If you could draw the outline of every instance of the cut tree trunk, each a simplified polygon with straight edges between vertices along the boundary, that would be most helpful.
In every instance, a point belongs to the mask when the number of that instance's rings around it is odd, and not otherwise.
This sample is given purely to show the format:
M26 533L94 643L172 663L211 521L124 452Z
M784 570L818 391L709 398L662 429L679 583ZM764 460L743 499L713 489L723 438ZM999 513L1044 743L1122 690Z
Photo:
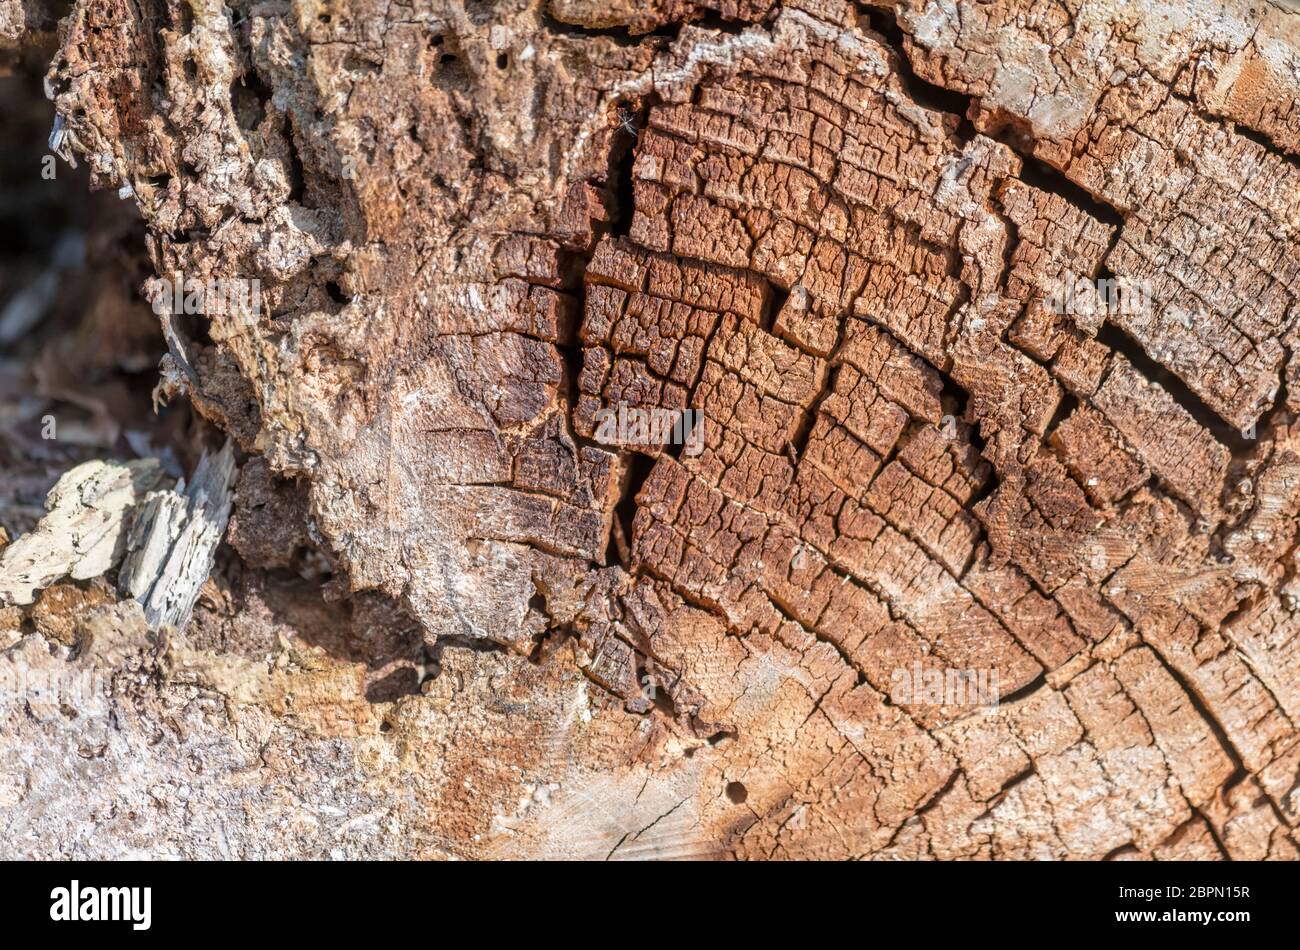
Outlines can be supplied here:
M230 545L188 627L153 638L132 602L83 607L68 638L88 643L70 666L103 672L119 729L88 740L99 719L12 715L3 727L0 838L22 853L517 857L1294 858L1300 816L1300 630L1296 511L1300 510L1300 252L1300 15L1285 3L1108 2L851 4L834 0L529 0L416 4L76 0L49 75L65 156L135 201L148 226L149 299L169 301L178 281L258 281L259 305L169 316L160 396L186 399L242 449ZM41 627L0 655L11 671L55 667ZM57 750L38 764L18 762L35 743ZM302 581L303 550L326 567Z

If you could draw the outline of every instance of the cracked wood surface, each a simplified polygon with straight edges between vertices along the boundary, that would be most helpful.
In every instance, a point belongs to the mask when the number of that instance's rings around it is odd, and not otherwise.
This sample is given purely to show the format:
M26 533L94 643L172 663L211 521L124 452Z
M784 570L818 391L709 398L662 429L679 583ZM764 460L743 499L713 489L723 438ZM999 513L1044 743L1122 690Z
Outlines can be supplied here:
M1300 17L1284 4L998 0L994 3L701 0L342 4L79 1L63 24L49 82L72 155L105 187L129 185L146 220L156 274L261 280L264 311L174 319L189 365L164 357L162 394L182 394L254 457L236 489L231 542L252 571L280 569L303 537L328 552L346 622L271 573L223 580L185 632L151 636L131 604L81 606L61 637L97 645L67 662L109 677L118 731L46 710L6 720L2 826L17 853L799 858L1296 858L1300 812L1300 659L1296 549L1300 485L1297 213L1300 208ZM598 413L618 406L702 412L703 451L597 441ZM892 700L891 675L912 667L995 670L1003 701L991 708ZM1150 312L1056 312L1062 286L1110 278L1150 287ZM13 634L4 664L55 668L40 626ZM413 665L420 687L393 698L370 675ZM364 658L332 647L323 625L369 647ZM40 766L23 757L38 742L57 750Z

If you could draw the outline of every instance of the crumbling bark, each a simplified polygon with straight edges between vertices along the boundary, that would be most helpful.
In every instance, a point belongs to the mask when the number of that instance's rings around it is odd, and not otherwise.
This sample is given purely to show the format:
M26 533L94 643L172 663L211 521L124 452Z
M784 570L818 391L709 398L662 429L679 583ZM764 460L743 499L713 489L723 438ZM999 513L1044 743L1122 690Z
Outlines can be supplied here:
M176 278L259 280L260 309L168 318L160 398L184 398L256 460L236 494L234 546L261 580L239 587L220 570L188 629L151 637L131 605L98 604L78 620L84 669L146 671L109 691L118 722L77 780L68 760L15 767L9 837L23 853L642 857L1295 858L1300 807L1300 660L1296 550L1300 484L1297 209L1300 193L1299 17L1284 4L1103 3L853 4L837 0L372 4L77 2L49 75L65 157L88 164L94 183L132 194L148 227L152 301ZM994 672L1002 702L975 707L897 697L890 685L897 670ZM603 412L629 408L702 413L699 446L601 439ZM5 722L5 762L36 741L71 751L95 722L52 715ZM1053 307L1063 288L1108 279L1151 288L1147 311ZM2 657L11 667L54 664L39 632L26 632ZM54 799L94 815L94 839L74 839ZM321 563L286 580L306 538ZM142 822L131 804L185 801ZM263 510L306 513L304 526L271 523ZM133 741L180 714L156 745ZM328 574L326 605L307 589Z

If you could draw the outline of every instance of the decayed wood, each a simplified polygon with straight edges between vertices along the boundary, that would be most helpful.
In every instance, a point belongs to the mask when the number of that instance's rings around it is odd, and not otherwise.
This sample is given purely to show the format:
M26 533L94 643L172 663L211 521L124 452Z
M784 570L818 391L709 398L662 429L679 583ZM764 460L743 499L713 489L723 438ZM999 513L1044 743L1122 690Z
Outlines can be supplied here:
M235 466L232 447L228 442L218 453L202 456L188 485L181 481L174 489L149 492L134 513L118 583L123 594L140 602L148 625L155 629L164 626L183 629L212 568L216 549L225 533L231 506L231 489Z
M792 2L506 2L485 13L440 0L412 11L371 3L207 6L160 0L148 8L77 3L49 80L70 144L102 186L129 187L148 224L156 274L260 281L262 309L170 317L161 396L182 394L259 460L233 502L242 571L218 578L185 633L148 648L131 613L96 607L97 637L122 649L74 661L109 670L127 654L159 674L117 714L141 734L193 689L222 699L189 735L142 753L110 736L100 767L128 797L184 781L175 762L204 755L204 791L187 801L187 830L105 819L94 840L109 853L141 847L191 854L1021 858L1295 858L1300 811L1297 367L1300 57L1296 14L1280 4L1160 2L1150 18L1108 0L1069 0L1047 12L1021 0L979 4ZM611 445L601 421L628 411L702 414L698 452L633 436ZM120 584L141 597L179 503L156 494ZM979 704L895 689L899 670L923 676L988 672L1003 701ZM1142 290L1149 306L1055 305L1099 280ZM319 564L302 585L257 572L299 563L313 544ZM414 678L399 694L360 685L377 668ZM56 726L6 724L7 755ZM239 778L248 761L262 762L258 789ZM21 787L54 787L53 765ZM308 590L326 572L330 607ZM269 511L306 519L287 529Z
M234 458L229 442L217 454L203 455L188 486L182 478L174 488L163 487L168 480L154 458L122 463L93 461L77 466L59 479L46 500L48 512L35 529L0 551L0 605L31 605L38 593L60 579L87 580L117 570L120 593L139 602L150 627L183 629L213 565L216 548L223 538L230 513Z
M130 519L139 500L165 480L156 460L148 459L124 463L86 462L63 475L51 490L46 501L47 514L33 531L15 540L0 552L0 604L21 605L33 603L36 593L60 578L86 579L97 577L116 567L125 552Z

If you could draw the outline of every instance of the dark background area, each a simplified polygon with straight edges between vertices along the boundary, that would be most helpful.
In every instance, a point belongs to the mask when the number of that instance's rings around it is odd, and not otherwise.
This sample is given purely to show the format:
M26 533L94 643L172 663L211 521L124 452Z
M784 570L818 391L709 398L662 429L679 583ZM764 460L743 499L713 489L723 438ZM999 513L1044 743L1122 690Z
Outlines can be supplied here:
M51 155L48 144L56 113L43 91L43 73L55 46L52 31L0 59L0 524L10 536L29 530L42 513L44 496L59 475L73 465L94 457L132 458L150 453L172 463L190 425L190 410L181 402L154 412L152 395L165 346L157 319L139 291L150 270L144 254L144 226L133 201L105 191L90 192L87 172Z

